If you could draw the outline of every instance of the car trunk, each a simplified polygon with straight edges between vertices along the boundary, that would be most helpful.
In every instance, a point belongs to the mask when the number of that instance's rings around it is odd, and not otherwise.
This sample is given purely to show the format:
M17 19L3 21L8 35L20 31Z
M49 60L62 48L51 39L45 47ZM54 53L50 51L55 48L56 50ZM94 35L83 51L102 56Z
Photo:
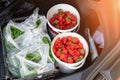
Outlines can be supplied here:
M104 0L64 0L66 1L60 0L51 0L53 1L45 0L29 0L23 1L25 0L20 0L14 1L16 0L11 0L10 5L7 5L4 9L0 14L0 31L1 35L0 42L0 60L0 79L14 79L14 77L12 77L7 68L6 59L5 61L6 54L2 45L3 45L2 40L2 34L1 32L6 23L11 19L14 21L19 22L24 21L27 17L31 15L34 9L37 7L39 8L39 14L47 16L46 15L49 8L56 4L63 3L69 4L73 6L79 11L81 20L80 21L80 28L78 32L76 32L80 34L88 40L89 42L88 37L86 34L86 28L89 28L90 32L91 35L93 36L95 32L98 28L100 29L104 36L104 49L103 47L102 51L97 51L99 52L99 56L93 61L91 59L91 54L88 55L86 62L83 67L79 69L75 72L70 74L65 74L58 72L54 73L50 72L48 76L48 73L45 73L45 77L43 77L43 79L54 80L78 80L97 80L102 78L97 76L104 76L106 79L111 80L115 80L119 75L117 74L120 74L120 71L115 70L116 68L119 69L119 67L120 59L119 61L120 52L119 48L120 44L119 38L120 34L119 31L120 25L119 21L120 17L119 13L120 7L119 0L112 0L108 1ZM115 74L114 70L117 71L116 75L112 76L114 74ZM98 49L98 45L96 44L97 49Z

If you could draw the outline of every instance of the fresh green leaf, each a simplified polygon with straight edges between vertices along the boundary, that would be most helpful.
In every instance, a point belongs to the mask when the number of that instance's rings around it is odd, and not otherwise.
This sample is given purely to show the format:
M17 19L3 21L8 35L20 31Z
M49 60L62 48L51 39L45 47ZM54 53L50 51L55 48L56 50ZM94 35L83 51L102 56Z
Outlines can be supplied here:
M40 19L36 21L36 28L38 28L41 23L41 20Z
M28 53L30 54L27 54L25 58L28 60L38 63L41 59L41 56L37 55L39 54L32 53Z

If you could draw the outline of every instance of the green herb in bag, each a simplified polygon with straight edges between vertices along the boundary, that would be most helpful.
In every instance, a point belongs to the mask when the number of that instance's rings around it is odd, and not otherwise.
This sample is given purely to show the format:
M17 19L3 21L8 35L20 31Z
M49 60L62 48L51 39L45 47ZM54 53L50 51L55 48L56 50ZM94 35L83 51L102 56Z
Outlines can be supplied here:
M11 34L13 39L15 39L19 36L23 34L24 32L12 26L11 27Z
M38 63L41 59L41 56L37 54L33 53L28 53L30 54L27 54L25 58L28 60Z

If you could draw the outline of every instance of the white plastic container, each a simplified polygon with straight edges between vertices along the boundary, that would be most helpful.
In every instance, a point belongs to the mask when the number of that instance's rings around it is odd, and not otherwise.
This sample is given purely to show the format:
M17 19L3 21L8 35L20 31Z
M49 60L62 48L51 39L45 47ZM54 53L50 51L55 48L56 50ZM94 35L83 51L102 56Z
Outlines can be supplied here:
M58 64L59 67L61 72L66 73L71 73L80 68L84 65L85 62L88 55L89 50L87 41L80 35L76 33L68 32L70 33L61 33L56 36L53 40L51 44L51 48L52 54ZM62 61L56 57L52 50L54 44L56 40L56 39L64 37L66 37L69 36L77 37L83 45L83 47L85 50L85 54L84 58L80 61L72 64L66 63Z
M50 32L52 35L52 36L56 36L58 33L67 32L73 32L77 27L81 27L79 26L80 24L80 15L76 8L75 8L72 6L68 4L58 4L52 7L48 10L47 15L48 24L49 28L48 28ZM61 30L56 28L50 24L49 20L52 18L55 13L58 13L58 9L62 9L64 11L71 11L69 12L76 16L77 20L77 25L76 23L75 27L65 30Z

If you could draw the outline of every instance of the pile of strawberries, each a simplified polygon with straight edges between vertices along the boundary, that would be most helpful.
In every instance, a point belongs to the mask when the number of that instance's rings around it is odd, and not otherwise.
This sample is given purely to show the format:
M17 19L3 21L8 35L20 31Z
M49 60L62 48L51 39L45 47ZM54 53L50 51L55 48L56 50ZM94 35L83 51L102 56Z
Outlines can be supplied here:
M62 9L58 9L58 13L54 14L52 18L50 20L51 25L58 29L65 30L75 27L76 23L77 25L77 20L76 16L71 13L68 11L63 11Z
M57 38L53 46L53 48L52 48L54 53L56 57L60 59L62 61L68 63L75 63L80 61L84 58L85 54L85 48L84 50L83 45L77 37L67 36L68 37L58 38Z

